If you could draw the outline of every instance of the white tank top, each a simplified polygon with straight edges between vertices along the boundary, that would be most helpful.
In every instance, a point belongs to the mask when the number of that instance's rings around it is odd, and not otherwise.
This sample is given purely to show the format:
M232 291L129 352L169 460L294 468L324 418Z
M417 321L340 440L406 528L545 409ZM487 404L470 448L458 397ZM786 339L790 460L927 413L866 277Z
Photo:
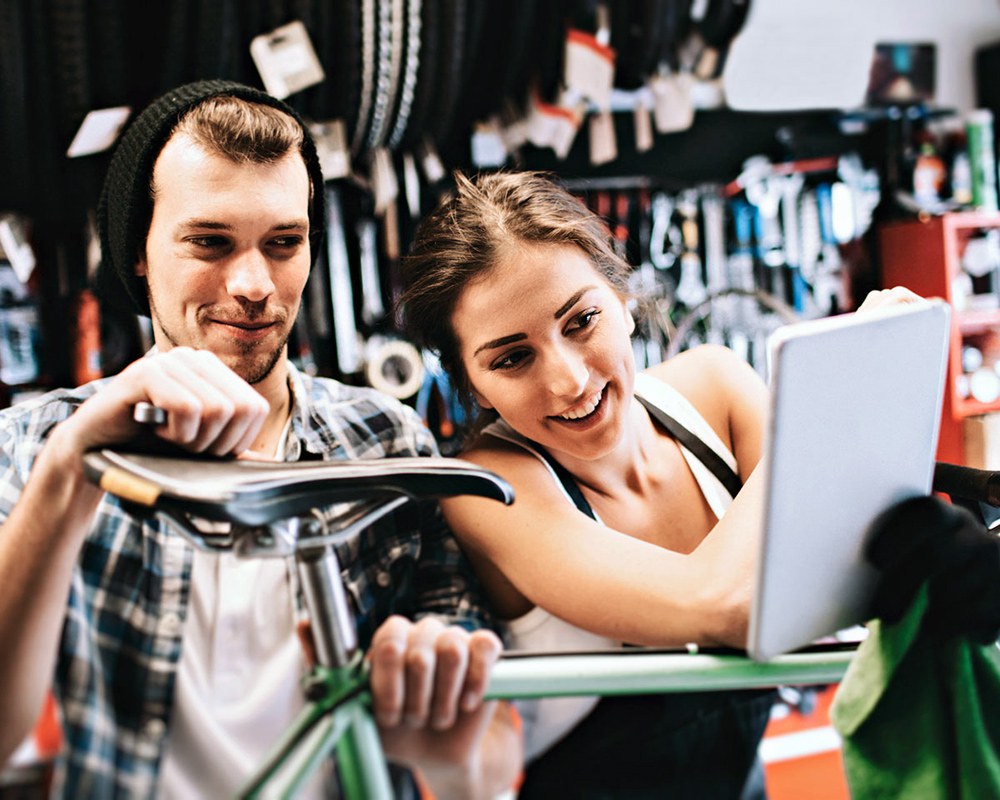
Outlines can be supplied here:
M621 643L574 626L536 605L523 616L504 622L509 650L560 652L620 648ZM524 700L517 703L524 724L526 760L530 761L539 756L569 732L598 703L599 697L567 697ZM688 400L669 385L644 373L636 375L635 394L659 408L697 436L721 457L728 466L736 472L737 466L735 458L707 422ZM722 517L733 498L717 477L688 449L681 445L681 451L704 497L717 518ZM484 428L484 432L523 447L540 459L569 502L574 503L553 468L537 450L537 446L513 430L501 419Z

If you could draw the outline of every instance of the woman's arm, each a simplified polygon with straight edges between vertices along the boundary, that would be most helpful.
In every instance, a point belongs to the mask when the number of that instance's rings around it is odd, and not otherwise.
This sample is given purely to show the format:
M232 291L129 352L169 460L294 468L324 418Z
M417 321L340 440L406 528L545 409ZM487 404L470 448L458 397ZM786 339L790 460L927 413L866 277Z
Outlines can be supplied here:
M676 645L691 641L742 646L745 642L748 611L763 492L752 474L724 518L692 553L683 555L632 537L595 522L569 504L540 461L514 445L492 441L465 456L511 481L517 500L506 509L475 498L456 498L443 503L448 521L477 565L488 564L484 577L489 587L494 568L522 596L573 624L602 635L638 644ZM657 377L667 377L699 409L724 441L732 446L741 464L754 465L759 458L766 392L756 375L733 355L719 348L700 348L657 371Z

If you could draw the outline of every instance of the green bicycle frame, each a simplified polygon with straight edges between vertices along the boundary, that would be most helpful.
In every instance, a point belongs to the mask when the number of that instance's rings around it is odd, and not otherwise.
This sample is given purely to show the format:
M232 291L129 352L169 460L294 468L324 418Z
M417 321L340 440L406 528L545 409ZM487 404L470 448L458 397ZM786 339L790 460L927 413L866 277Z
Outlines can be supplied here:
M487 699L506 699L587 695L615 695L760 688L782 685L833 684L841 679L855 650L851 646L789 654L761 664L741 655L665 652L643 650L542 655L507 653L495 666L486 694ZM345 800L367 800L392 797L376 727L369 711L366 672L358 660L343 669L316 668L307 685L307 694L315 697L240 796L258 798L267 788L267 796L291 798L325 758L336 750L337 765Z

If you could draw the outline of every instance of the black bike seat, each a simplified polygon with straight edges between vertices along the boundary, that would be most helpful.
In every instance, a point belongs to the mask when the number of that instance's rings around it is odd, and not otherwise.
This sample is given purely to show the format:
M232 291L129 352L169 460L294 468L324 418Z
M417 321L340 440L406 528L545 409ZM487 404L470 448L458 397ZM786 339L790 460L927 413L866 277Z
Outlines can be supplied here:
M509 504L513 502L513 491L509 484L497 475L462 459L435 457L390 458L323 462L264 462L244 460L196 458L127 453L106 449L85 454L84 461L86 476L104 490L127 501L147 508L249 526L264 525L338 503L404 496L415 498L439 498L460 495L476 495Z

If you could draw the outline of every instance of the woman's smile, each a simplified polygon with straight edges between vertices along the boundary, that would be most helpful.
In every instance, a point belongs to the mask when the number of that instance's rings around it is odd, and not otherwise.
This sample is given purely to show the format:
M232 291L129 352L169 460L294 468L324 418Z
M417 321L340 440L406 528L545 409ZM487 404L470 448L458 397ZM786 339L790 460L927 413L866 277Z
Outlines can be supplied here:
M607 393L607 384L603 389L589 397L582 403L570 410L561 414L550 416L549 419L573 429L584 430L600 423L606 415L607 405L604 401Z

